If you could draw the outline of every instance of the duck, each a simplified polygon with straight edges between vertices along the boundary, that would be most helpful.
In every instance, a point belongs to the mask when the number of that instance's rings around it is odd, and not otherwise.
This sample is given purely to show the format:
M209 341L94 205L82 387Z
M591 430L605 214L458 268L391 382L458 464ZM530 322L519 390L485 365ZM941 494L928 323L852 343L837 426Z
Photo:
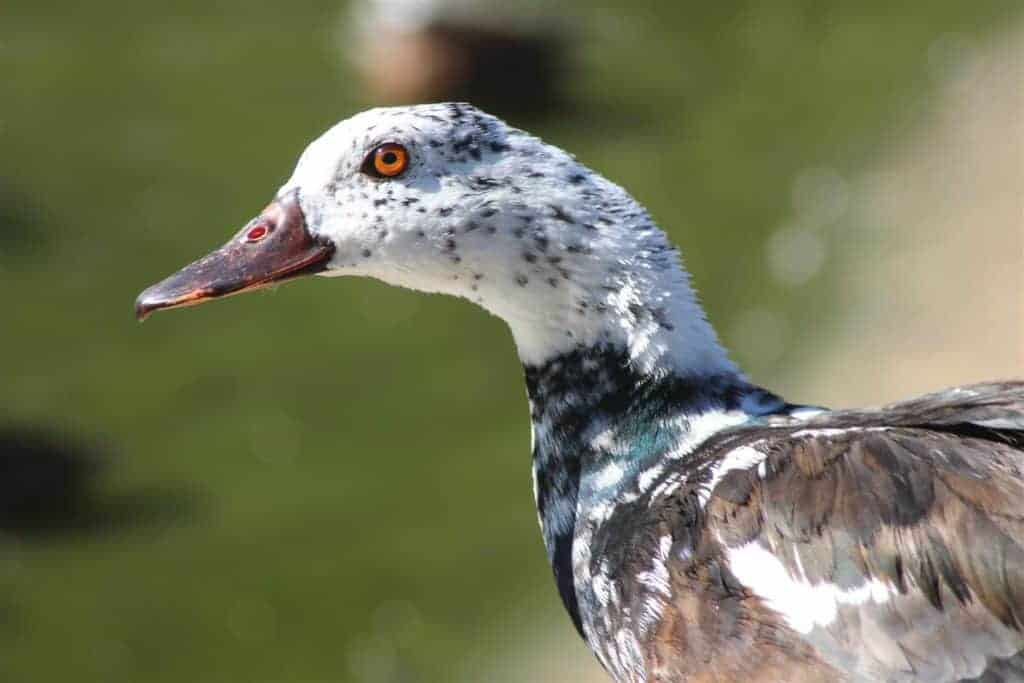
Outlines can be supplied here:
M575 628L613 680L621 682L1024 681L1024 381L996 381L952 388L877 408L838 410L790 402L752 382L730 358L707 319L677 249L634 197L567 153L466 103L442 103L370 109L342 121L311 143L269 205L218 249L141 292L134 305L139 320L158 310L189 306L310 275L370 277L402 287L466 298L506 322L523 366L531 419L533 486L543 542L561 600Z

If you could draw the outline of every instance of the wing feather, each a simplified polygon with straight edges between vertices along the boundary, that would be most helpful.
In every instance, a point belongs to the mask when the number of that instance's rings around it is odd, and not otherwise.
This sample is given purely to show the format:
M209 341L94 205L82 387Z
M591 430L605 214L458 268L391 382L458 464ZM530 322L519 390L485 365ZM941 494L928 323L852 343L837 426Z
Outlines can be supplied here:
M706 505L708 533L721 544L734 572L822 654L823 660L857 680L954 680L984 675L990 664L994 680L1015 680L997 673L1019 666L1014 657L1024 649L1024 443L1024 383L986 384L935 394L874 411L845 412L822 416L800 426L763 430L744 440L722 438L714 459L739 446L759 449L766 455L762 465L733 470L720 477Z

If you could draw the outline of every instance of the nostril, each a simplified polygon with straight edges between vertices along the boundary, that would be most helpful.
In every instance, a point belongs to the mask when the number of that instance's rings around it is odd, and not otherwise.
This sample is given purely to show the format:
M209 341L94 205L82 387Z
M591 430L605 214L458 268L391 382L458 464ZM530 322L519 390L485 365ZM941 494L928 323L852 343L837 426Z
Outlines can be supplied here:
M245 236L245 240L248 242L255 242L264 238L268 233L268 228L264 225L257 225L248 230Z

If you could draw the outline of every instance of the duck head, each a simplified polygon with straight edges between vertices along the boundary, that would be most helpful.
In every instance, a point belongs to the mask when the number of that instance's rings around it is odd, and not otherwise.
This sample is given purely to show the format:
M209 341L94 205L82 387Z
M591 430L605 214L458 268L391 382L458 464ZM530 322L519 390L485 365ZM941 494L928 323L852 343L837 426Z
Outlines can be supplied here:
M219 249L144 291L135 302L139 319L161 309L192 305L310 274L367 276L409 288L466 297L508 322L524 363L535 364L578 347L606 344L624 347L635 360L683 354L685 364L727 364L692 292L677 253L646 213L626 192L576 161L572 156L469 105L454 103L368 110L338 124L308 146L270 206ZM687 340L681 347L670 340L674 335Z

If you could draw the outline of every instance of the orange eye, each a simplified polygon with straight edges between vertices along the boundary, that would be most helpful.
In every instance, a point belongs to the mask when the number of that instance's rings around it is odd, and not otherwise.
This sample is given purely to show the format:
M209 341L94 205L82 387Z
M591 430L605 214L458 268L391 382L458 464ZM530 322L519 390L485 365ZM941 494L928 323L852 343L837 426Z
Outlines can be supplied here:
M374 149L368 160L373 175L389 178L397 176L407 168L409 159L408 153L405 147L396 143L385 143Z

